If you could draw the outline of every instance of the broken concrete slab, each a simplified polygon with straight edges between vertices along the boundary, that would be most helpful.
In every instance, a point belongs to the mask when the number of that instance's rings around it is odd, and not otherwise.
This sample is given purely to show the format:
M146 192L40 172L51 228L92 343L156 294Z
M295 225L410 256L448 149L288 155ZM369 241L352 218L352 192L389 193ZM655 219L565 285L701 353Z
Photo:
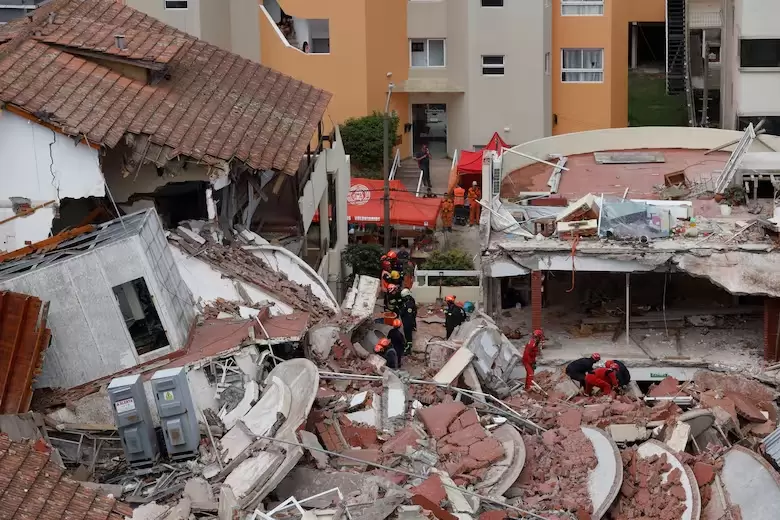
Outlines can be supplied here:
M667 434L665 438L665 445L675 452L683 453L691 437L691 425L685 422L678 421Z
M678 421L686 423L691 427L690 433L691 437L697 437L710 428L715 422L715 416L710 410L700 409L686 411L678 417Z
M382 404L382 399L378 396L376 394L370 393L371 405L361 410L346 414L347 418L354 423L375 427L380 427L382 422L382 412L381 408Z
M382 421L381 426L382 430L387 433L392 434L398 429L403 428L405 422L407 405L407 398L406 387L397 375L390 371L386 371L383 376L383 392L381 398Z
M306 430L301 430L299 433L301 439L301 443L310 448L316 448L308 450L309 455L313 458L316 464L319 469L325 469L329 467L329 458L328 454L318 451L323 449L316 435Z
M285 453L278 449L275 451L263 451L241 462L225 479L225 484L230 486L239 502L241 503L250 496L255 486L264 484L276 470L285 458Z
M684 464L675 456L675 452L662 442L652 439L639 446L637 450L637 456L644 458L666 454L666 460L671 466L670 470L661 475L661 482L665 483L672 472L676 470L679 474L680 483L685 493L685 512L680 520L699 520L701 512L701 499L698 486L692 471L690 467Z
M333 324L324 324L322 325L317 325L311 328L308 333L309 343L311 351L314 357L322 361L326 360L330 355L333 346L339 337L340 330L339 327Z
M209 502L214 500L212 489L208 482L203 477L194 477L186 482L183 493L187 497L194 503L197 502Z
M475 485L475 489L491 497L502 497L519 477L525 464L526 458L526 449L522 436L518 430L510 424L504 424L492 431L492 435L502 444L505 454L504 458L493 463L488 469L482 481Z
M383 498L375 500L370 504L366 504L362 506L349 506L350 516L355 520L383 520L393 514L404 501L406 498L403 493L393 493L391 492Z
M762 458L752 451L740 446L735 446L723 456L723 466L720 477L731 504L740 507L742 519L759 520L777 519L780 508L780 475Z
M275 495L281 502L293 496L300 498L310 497L324 492L337 487L345 497L353 496L360 490L362 482L366 476L358 473L340 472L328 472L306 468L301 466L294 469L280 482L275 491ZM328 507L333 503L334 495L327 495L307 503L309 507L318 508Z
M574 382L570 379L567 378L562 380L554 387L554 391L559 393L564 396L563 399L567 401L580 393L580 387Z
M244 392L244 396L235 408L221 417L223 423L226 429L232 428L238 420L244 417L252 408L259 399L260 389L258 383L254 379L245 384Z
M452 512L457 515L463 513L470 515L475 514L479 508L480 501L476 497L464 495L455 485L451 478L445 473L440 473L441 481L444 486L444 490Z
M623 469L622 460L617 445L604 431L598 428L582 426L581 430L590 441L593 446L598 463L596 467L589 472L588 479L588 489L593 507L592 518L598 520L605 514L618 495L623 479Z
M448 426L467 408L464 404L458 401L452 401L448 402L444 402L418 410L418 416L425 426L428 433L438 439L442 437L448 433Z
M161 520L189 520L192 506L192 501L187 497L185 497L180 499L176 505L164 516L163 516Z
M762 413L762 411L754 401L745 395L737 393L727 393L726 397L730 398L734 403L736 408L737 414L746 420L751 422L762 423L766 422L767 418Z
M474 357L475 353L465 347L461 347L450 358L444 366L434 377L434 381L440 384L450 385L456 380L470 363Z
M218 520L234 520L238 512L239 508L238 502L230 486L224 484L220 487L218 511Z
M258 435L265 435L269 432L276 422L279 414L289 418L293 396L291 387L280 378L274 375L272 371L267 380L269 385L263 390L262 395L257 403L251 408L247 414L240 418L253 434Z
M628 443L641 442L646 440L650 437L650 433L647 428L634 424L613 424L606 427L607 432L615 443Z
M160 505L154 502L142 505L133 510L133 520L158 520L162 518L170 511L171 507Z

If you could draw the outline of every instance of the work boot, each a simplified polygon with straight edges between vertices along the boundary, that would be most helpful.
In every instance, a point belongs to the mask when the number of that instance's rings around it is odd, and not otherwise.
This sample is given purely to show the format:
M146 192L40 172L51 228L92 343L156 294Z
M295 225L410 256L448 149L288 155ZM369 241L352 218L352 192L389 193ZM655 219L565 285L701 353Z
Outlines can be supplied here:
M407 342L405 346L404 354L406 355L410 355L412 352L412 342Z

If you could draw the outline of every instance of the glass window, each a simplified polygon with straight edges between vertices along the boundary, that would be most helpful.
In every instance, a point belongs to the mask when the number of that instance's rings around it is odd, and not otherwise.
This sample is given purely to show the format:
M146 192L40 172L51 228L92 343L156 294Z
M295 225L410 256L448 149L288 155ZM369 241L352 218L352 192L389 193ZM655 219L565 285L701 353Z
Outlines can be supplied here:
M165 0L165 9L188 9L188 0Z
M740 39L740 67L747 68L773 68L780 67L780 39Z
M503 75L505 71L504 62L504 55L482 55L482 75Z
M604 14L604 0L561 0L561 14L565 16L596 16Z
M484 7L503 7L504 5L504 0L481 0L481 6Z
M431 39L427 40L421 39L414 39L410 41L410 62L412 67L444 67L446 64L446 49L445 40L441 39Z
M603 49L562 49L562 82L603 82L604 77L603 64Z

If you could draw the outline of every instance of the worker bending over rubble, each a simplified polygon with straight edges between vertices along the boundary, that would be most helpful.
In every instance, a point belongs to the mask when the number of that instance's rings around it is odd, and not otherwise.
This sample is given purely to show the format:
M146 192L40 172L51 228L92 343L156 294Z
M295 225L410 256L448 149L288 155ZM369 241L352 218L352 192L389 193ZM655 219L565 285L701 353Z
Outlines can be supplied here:
M626 366L622 361L616 360L610 360L605 363L605 367L612 368L615 372L617 380L617 386L621 388L626 387L630 383L631 379L630 373Z
M540 329L536 329L533 333L532 337L526 345L523 353L522 360L526 371L525 390L530 392L533 382L533 378L536 366L537 357L540 351L541 345L544 338L543 331Z
M461 307L456 304L456 297L453 295L448 295L445 299L446 302L445 319L446 339L449 339L455 328L465 321L466 317L466 313Z
M401 294L401 289L399 285L393 284L388 285L388 306L389 310L397 315L401 312L401 309L403 305Z
M405 288L401 292L402 302L402 306L400 310L400 317L403 324L403 331L406 341L406 348L405 353L410 355L413 345L413 333L417 327L416 319L417 317L417 305L410 290Z
M394 369L400 369L400 361L396 349L392 347L390 339L383 338L375 345L374 350L376 354L383 356L386 362L387 367Z
M585 378L587 374L593 372L593 367L601 358L599 353L593 353L590 357L580 358L569 363L565 369L566 375L579 384L581 388L585 388Z
M607 395L612 393L614 388L618 386L615 369L605 366L594 370L593 373L586 374L585 379L585 394L590 396L594 386L600 389L603 395Z
M401 332L402 322L400 319L395 319L392 324L392 329L388 332L387 337L390 341L394 349L396 350L398 358L398 365L401 366L401 359L406 348L406 340L403 333Z

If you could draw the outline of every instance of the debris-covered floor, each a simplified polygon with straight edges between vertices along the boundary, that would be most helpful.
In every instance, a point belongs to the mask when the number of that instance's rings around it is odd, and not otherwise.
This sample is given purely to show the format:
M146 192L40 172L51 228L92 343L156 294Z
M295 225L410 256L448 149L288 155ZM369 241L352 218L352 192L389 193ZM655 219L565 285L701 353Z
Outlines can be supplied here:
M216 327L215 322L239 324L246 334L229 325L232 345L186 365L189 385L200 410L200 445L196 456L175 461L163 454L156 464L138 469L126 463L105 393L101 385L54 400L35 402L48 408L38 427L75 480L92 486L94 496L110 495L134 509L132 518L151 519L458 519L675 519L772 518L780 501L780 475L777 471L777 391L747 376L699 370L693 379L681 382L669 377L655 384L633 383L617 396L583 396L560 366L537 372L535 391L525 392L520 350L490 318L478 312L444 341L443 313L436 308L420 307L412 355L404 358L401 371L390 371L371 347L389 328L359 306L353 294L351 308L312 327L307 340L274 347L249 320L236 319L241 308L224 300L205 310L211 318L200 327ZM20 426L0 424L4 432L19 437ZM257 322L281 319L261 315Z

